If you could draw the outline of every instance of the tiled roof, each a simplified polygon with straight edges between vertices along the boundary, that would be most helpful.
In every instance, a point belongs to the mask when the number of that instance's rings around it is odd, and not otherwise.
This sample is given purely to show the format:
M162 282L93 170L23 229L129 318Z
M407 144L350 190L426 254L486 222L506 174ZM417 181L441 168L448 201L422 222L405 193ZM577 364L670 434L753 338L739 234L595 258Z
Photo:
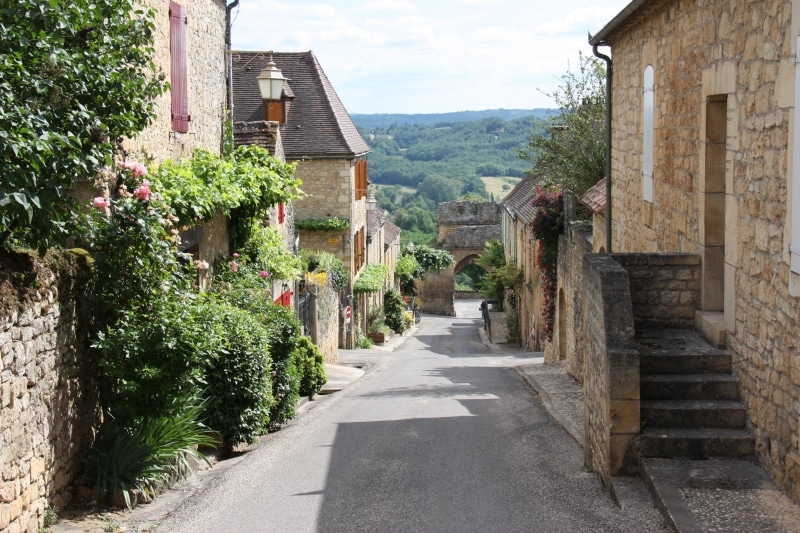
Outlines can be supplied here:
M599 181L592 187L585 192L579 199L579 201L588 207L596 214L604 210L606 206L606 178Z
M384 238L385 248L388 248L399 236L402 230L397 226L390 221L386 220L384 227Z
M386 213L381 209L375 209L367 211L367 234L370 236L374 235L386 221Z
M309 51L298 53L274 53L272 57L277 67L288 81L284 83L284 93L288 96L294 95L294 99L288 100L287 122L281 130L281 139L287 159L352 157L366 154L370 151L313 53ZM265 119L265 107L260 95L256 78L269 61L270 55L266 52L234 51L233 56L233 82L234 120L249 122Z
M531 176L527 176L518 183L500 203L505 209L515 217L519 217L524 221L531 222L537 210L532 205L532 200L537 194L536 190L539 184L538 179Z

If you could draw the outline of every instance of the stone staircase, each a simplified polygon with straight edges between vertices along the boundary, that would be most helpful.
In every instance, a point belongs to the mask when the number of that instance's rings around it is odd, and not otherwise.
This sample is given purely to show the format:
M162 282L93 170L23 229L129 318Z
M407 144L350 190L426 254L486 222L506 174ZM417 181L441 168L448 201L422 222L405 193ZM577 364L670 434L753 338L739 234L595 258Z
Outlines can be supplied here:
M744 458L754 456L754 439L745 429L745 408L740 399L738 381L731 373L731 357L727 351L715 348L692 329L651 329L637 332L636 338L640 355L640 388L642 433L640 443L640 457L704 459L714 457Z

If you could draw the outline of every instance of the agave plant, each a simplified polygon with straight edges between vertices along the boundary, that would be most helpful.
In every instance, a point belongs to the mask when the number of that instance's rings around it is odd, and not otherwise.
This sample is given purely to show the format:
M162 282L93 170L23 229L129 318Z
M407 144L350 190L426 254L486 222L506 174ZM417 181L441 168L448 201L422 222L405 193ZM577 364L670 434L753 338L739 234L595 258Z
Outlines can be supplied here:
M137 489L154 493L159 483L166 483L186 475L189 457L210 463L198 450L200 445L213 446L214 442L207 427L198 420L202 405L191 405L180 416L170 417L144 418L135 424L125 425L110 417L102 425L86 460L84 474L94 485L94 496L109 503L114 495L121 491L128 509L132 508L131 493Z

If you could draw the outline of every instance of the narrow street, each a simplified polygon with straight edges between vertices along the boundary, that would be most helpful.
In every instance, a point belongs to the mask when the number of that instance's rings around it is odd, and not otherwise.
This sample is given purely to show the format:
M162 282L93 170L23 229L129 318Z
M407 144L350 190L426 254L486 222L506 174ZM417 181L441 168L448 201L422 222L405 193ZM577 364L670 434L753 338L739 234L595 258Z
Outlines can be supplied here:
M656 509L620 510L602 489L598 477L584 468L582 448L545 410L540 400L511 367L538 361L526 354L500 350L481 343L477 301L457 302L457 317L424 316L414 334L393 351L375 349L341 352L342 363L364 365L366 374L340 392L316 400L294 423L265 439L262 444L172 512L158 527L158 532L491 532L533 531L550 532L663 532L660 515Z

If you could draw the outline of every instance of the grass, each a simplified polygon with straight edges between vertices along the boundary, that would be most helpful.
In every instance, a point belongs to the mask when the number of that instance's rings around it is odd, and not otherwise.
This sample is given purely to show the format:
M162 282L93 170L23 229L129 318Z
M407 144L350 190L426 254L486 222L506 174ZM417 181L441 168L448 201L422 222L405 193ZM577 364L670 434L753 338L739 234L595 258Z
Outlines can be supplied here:
M494 194L495 200L499 202L501 200L507 195L520 180L520 178L508 177L481 177L487 190L490 194Z

